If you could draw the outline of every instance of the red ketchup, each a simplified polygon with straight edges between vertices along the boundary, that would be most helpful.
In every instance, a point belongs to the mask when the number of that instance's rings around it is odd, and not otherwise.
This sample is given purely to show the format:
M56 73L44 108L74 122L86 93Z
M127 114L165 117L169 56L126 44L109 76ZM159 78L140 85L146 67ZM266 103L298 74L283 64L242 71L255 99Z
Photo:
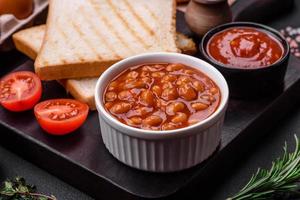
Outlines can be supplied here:
M273 36L262 30L254 28L244 27L235 27L233 28L229 28L214 35L212 37L209 41L207 47L207 51L210 56L217 61L227 66L234 68L247 68L245 69L258 68L268 66L276 62L282 58L284 50L282 44Z

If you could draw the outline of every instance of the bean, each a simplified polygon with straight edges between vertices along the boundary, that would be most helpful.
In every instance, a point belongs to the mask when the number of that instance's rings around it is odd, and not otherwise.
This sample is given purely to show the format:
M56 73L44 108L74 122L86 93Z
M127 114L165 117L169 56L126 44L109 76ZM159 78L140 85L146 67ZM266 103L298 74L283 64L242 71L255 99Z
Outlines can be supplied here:
M150 73L145 71L142 71L141 75L139 76L143 78L144 77L149 77L150 75Z
M164 83L173 82L177 80L177 76L176 75L168 74L169 75L165 75L162 79L161 82Z
M128 83L135 82L135 79L125 77L124 79L125 83Z
M212 87L211 89L210 87L210 92L214 95L218 93L218 89L216 87Z
M208 108L208 105L207 105L203 103L197 102L198 103L194 103L192 104L192 108L196 110L196 111L200 111L204 110Z
M210 102L215 102L216 101L215 97L211 96L210 97Z
M110 109L111 112L117 114L122 114L128 112L131 108L131 104L124 102L121 102L114 104Z
M188 69L183 71L185 72L183 73L190 75L192 75L196 73L192 70Z
M151 67L147 65L146 65L142 67L142 71L147 72L149 72Z
M133 96L131 92L127 90L123 90L125 91L121 91L118 95L118 98L121 100L132 100L133 98Z
M128 83L127 83L123 86L125 90L126 89L140 88L144 88L146 87L146 83L145 83L141 81L132 81Z
M184 103L180 102L176 102L169 104L166 108L166 113L169 115L173 115L178 112L183 111L185 107Z
M205 88L205 85L199 81L195 80L197 81L193 81L192 84L196 91L200 92L204 92Z
M162 125L162 130L173 130L177 128L175 124L171 123L166 123Z
M114 81L110 83L108 89L108 91L112 91L117 89L119 85L119 82L118 81Z
M214 85L213 81L208 78L204 78L204 80L205 84L209 87L214 87Z
M153 110L153 108L145 107L139 107L141 108L137 108L137 109L132 111L133 113L133 115L138 116L142 116L142 117L152 112Z
M151 78L147 77L143 77L140 79L143 83L150 84L151 84L152 80Z
M110 83L109 86L113 87L117 87L118 85L118 81L114 81Z
M171 121L174 123L182 123L186 122L188 118L186 114L181 112L178 112L172 119Z
M158 68L147 66L143 66L142 71L149 72L153 72L160 71L160 69Z
M168 101L170 100L174 100L178 98L178 93L176 89L177 88L166 88L168 89L164 89L161 96L163 99Z
M213 101L214 103L215 99L212 95L206 94L205 94L200 97L200 98L208 101L212 103Z
M157 78L161 78L166 74L163 72L153 72L152 75L152 77Z
M162 90L163 89L173 88L174 87L172 83L170 82L166 82L168 83L164 83L162 86Z
M195 90L188 84L184 84L186 85L179 86L179 95L183 98L189 101L193 100L197 98L197 94Z
M132 79L136 79L139 75L139 73L135 71L132 71L128 73L126 77Z
M161 110L165 110L165 108L167 105L169 103L161 99L158 99L157 102L157 107L161 108Z
M152 92L158 96L160 96L162 94L162 90L158 85L154 85L152 88Z
M114 92L107 92L105 96L105 100L108 101L112 101L116 100L117 96L118 95Z
M176 84L180 86L181 85L191 82L191 78L187 76L181 75L183 76L180 76L176 82Z
M163 120L162 119L161 117L154 115L152 115L148 117L143 120L143 124L151 126L157 126L161 124Z
M155 103L155 98L152 92L148 90L146 90L142 92L141 95L141 101L148 106L153 106Z
M160 64L157 64L153 65L154 68L158 70L162 70L166 67L165 66Z
M143 89L134 88L130 90L130 91L134 98L135 98L141 93Z
M138 125L142 123L142 118L138 117L134 117L130 118L131 122L136 125Z
M184 68L184 65L179 63L175 63L177 64L169 64L166 68L166 70L170 72L177 71L178 71Z
M195 119L189 119L188 121L189 125L191 125L195 124L199 122L199 120Z
M106 103L105 104L105 108L108 109L109 109L114 105L113 102L108 102Z
M200 98L205 100L209 101L210 97L210 95L206 94L201 96L200 97Z
M174 107L173 105L174 112L180 112L180 111L184 110L185 106L184 103L180 102L177 102L173 103Z

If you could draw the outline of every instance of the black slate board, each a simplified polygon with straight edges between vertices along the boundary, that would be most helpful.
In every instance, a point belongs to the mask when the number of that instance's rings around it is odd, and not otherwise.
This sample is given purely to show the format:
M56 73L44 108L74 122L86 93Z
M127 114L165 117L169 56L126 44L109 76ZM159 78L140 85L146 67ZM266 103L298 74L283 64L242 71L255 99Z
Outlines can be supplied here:
M37 124L31 111L20 114L12 113L0 108L0 122L6 129L1 128L1 136L0 143L9 148L62 179L98 199L136 199L140 197L153 198L186 196L193 190L201 191L210 190L210 178L224 175L237 158L242 156L243 152L254 145L261 136L260 134L277 122L299 101L300 83L300 61L295 58L291 57L285 81L284 92L273 98L253 101L230 100L229 106L223 130L222 139L219 150L207 161L191 169L176 173L164 174L147 173L130 168L122 164L111 156L105 148L102 141L96 112L91 112L84 126L73 134L65 137L54 137L44 134ZM23 56L14 52L3 55L7 61L0 62L7 65L5 69L1 66L0 72L1 76L11 70L32 70L33 63ZM43 99L60 98L68 96L65 91L57 82L44 83L44 94ZM183 15L178 13L178 29L185 33L189 33L184 24Z

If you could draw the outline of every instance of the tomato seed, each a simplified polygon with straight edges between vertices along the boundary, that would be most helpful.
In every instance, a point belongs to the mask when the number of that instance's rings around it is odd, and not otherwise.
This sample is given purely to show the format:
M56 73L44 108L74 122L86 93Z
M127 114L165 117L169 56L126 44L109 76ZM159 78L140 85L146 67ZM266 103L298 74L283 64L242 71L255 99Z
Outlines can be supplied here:
M66 115L64 113L60 115L59 118L60 119L65 119L66 117Z

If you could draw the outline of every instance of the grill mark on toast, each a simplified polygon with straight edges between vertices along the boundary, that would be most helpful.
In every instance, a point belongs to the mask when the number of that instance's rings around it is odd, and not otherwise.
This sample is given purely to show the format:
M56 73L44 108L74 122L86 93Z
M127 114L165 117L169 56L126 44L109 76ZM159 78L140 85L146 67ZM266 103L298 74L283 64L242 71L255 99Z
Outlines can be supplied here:
M108 18L107 19L105 15L101 15L101 13L99 7L95 1L93 0L89 0L91 1L87 1L92 3L98 6L92 6L95 11L97 16L101 19L108 28L108 29L112 31L113 34L122 45L132 53L133 52L134 52L130 46L130 45L126 40L122 39L122 38L118 32L115 28L115 26L114 25L110 23L110 22Z
M153 13L153 9L152 11L147 4L144 4L145 10L147 10L147 11L155 21L157 25L158 24L160 23L160 19L158 15L157 17L157 13L156 15L154 11ZM167 51L173 52L174 51L169 49L169 45L167 45L164 43L163 42L164 49L165 47ZM172 21L172 25L171 25L172 27L176 27L176 20L173 19ZM157 36L158 40L161 40L159 41L161 44L162 40L162 34L159 34L159 36ZM172 6L174 7L174 11L173 11L174 13L172 15L177 12L176 11L175 3L174 0ZM175 31L174 34L176 34ZM173 34L172 31L171 33ZM176 28L175 29L176 31Z
M159 21L159 19L151 9L146 5L144 5L145 8L150 15L155 21L157 24Z
M89 49L90 48L96 56L97 58L101 60L102 58L97 52L97 51L92 45L84 36L85 36L78 25L72 20L72 23L71 24L74 29L78 32L81 37L81 39L85 42Z
M159 24L161 23L159 17L151 10L147 4L144 4L144 7L145 9L149 14L155 22L155 24ZM162 39L161 35L162 36L160 32L161 32L161 30L157 30L159 31L158 35L156 32L156 41L160 44L162 43Z
M66 41L68 40L68 38L67 34L62 30L65 30L60 27L58 27L57 31L63 36L65 42ZM72 51L72 53L74 53L77 58L81 61L82 61L84 60L82 56L83 55L81 55L77 52L76 51ZM75 45L74 47L73 43L67 43L73 48L75 48ZM60 60L65 63L66 63L66 60L62 59ZM59 23L56 25L59 26Z
M118 59L122 59L122 58L117 52L114 46L109 44L105 39L101 33L101 32L97 30L97 29L93 23L91 23L91 20L89 18L85 17L89 15L86 13L87 14L83 14L83 16L86 22L90 24L90 28L94 31L101 41L103 45L104 44L105 45L107 49L111 50L114 56ZM85 9L83 9L82 12L87 12Z
M132 35L146 48L150 47L148 46L150 45L146 44L142 37L139 36L137 32L133 29L132 29L130 25L127 21L127 20L124 19L124 17L116 8L112 3L111 0L108 0L106 1L112 10L125 26L127 30L129 30Z
M152 36L156 34L155 33L151 28L143 19L143 18L138 15L134 9L127 0L124 0L124 2L129 11L130 11L140 24L148 33L148 34Z

